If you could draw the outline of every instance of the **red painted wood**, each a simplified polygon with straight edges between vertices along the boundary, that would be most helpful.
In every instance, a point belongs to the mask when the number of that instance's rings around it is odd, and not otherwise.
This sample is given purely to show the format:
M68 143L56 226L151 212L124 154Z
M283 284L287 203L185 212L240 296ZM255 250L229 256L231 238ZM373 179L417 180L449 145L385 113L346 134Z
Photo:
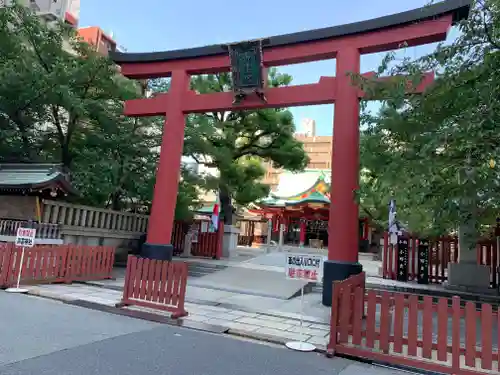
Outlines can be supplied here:
M388 262L388 271L390 279L394 279L393 280L396 278L396 273L394 269L395 267L394 261L395 255L396 254L395 247L393 244L389 244L389 248L388 255L389 253Z
M158 300L159 304L164 304L165 302L165 297L167 285L169 264L171 263L166 262L162 262L161 265L161 283L159 291Z
M136 257L132 256L129 255L127 259L127 265L126 270L124 287L122 299L123 300L128 296L132 294L132 293L134 282L136 267L135 268L136 261Z
M362 53L372 53L388 51L392 49L399 49L402 43L406 43L410 46L437 42L445 39L447 31L453 18L449 15L409 25L403 25L380 31L364 34L355 35L347 37L288 46L268 48L263 49L264 66L268 67L301 63L335 58L337 51L346 46L350 46L360 49ZM155 78L168 76L170 72L181 69L185 69L191 74L201 74L209 72L216 73L230 70L229 55L220 55L189 59L183 59L150 63L121 63L121 73L129 78L140 79Z
M496 316L497 326L497 357L496 355L497 365L500 372L500 306L497 306Z
M156 260L151 260L148 269L148 280L146 286L145 300L151 300L152 297L155 280L155 278Z
M159 294L162 284L162 262L156 262L154 273L155 277L155 283L152 296L152 300L155 301L159 301Z
M439 361L447 361L447 354L448 346L447 342L448 338L448 300L445 298L439 298L437 306L438 324L437 341L437 356Z
M168 107L165 108L165 113L167 120L163 129L162 144L161 148L166 152L161 152L157 167L156 178L153 203L148 224L147 241L151 244L169 244L171 239L174 219L174 214L177 196L181 158L184 140L185 115L182 111L183 102L183 98L189 87L190 77L183 68L172 72L172 78L169 93L170 98Z
M457 372L460 371L460 364L461 334L461 320L462 310L459 296L452 297L452 362L452 368L455 373L459 373Z
M375 334L376 306L377 302L376 300L377 296L375 291L369 290L367 294L367 305L366 328L366 345L369 349L374 347Z
M335 281L333 284L332 302L332 306L330 322L330 336L328 345L328 349L334 351L338 340L338 326L340 315L339 316L340 310L340 302L339 304L340 296L340 289L341 281Z
M344 343L348 342L348 338L350 331L350 320L352 311L351 298L351 285L347 284L341 287L340 311L339 334L339 343Z
M356 287L354 291L354 301L352 315L353 313L352 330L352 339L353 337L352 343L355 345L361 345L362 335L363 321L364 303L364 299L365 295L364 288L360 287Z
M322 78L319 83L306 86L268 89L265 94L269 102L265 104L250 97L238 109L273 107L324 103L336 101L336 115L334 121L334 151L332 160L332 179L337 182L332 185L332 200L339 203L330 207L330 230L332 238L329 242L329 259L348 261L357 261L357 239L357 206L352 197L352 193L358 186L359 152L359 133L357 125L359 118L359 98L362 93L352 84L346 73L359 72L360 53L369 53L399 46L402 42L420 44L444 38L452 16L444 16L434 20L343 38L337 38L327 43L321 41L264 50L264 60L267 67L273 64L269 54L276 53L274 64L337 57L337 78ZM185 113L225 110L234 110L231 93L219 93L200 95L188 90L190 74L228 68L228 56L212 56L195 59L186 59L169 62L122 64L122 73L135 78L155 77L159 74L172 76L172 84L168 94L160 95L153 98L127 102L125 106L125 113L132 116L149 115L166 115L168 122L164 128L162 145L169 143L168 152L160 155L153 205L148 231L148 242L167 244L171 239L173 217L183 139ZM337 98L332 95L342 92Z
M137 259L136 257L137 261L135 265L137 274L135 276L135 283L134 287L133 294L132 293L133 298L140 298L140 293L142 285L144 279L143 277L144 263L144 259L142 258Z
M389 292L383 291L380 306L380 326L379 345L379 349L385 353L389 353L389 338L391 323L391 318L389 310L391 301Z
M184 308L184 304L187 281L187 263L168 262L164 261L143 259L138 259L134 256L129 256L127 267L125 285L122 301L122 305L134 305L152 308L171 312L173 319L188 315Z
M394 296L394 351L397 353L402 353L403 347L403 339L404 335L403 330L404 326L405 304L405 299L403 294L397 293Z
M423 311L423 316L422 320L423 328L422 335L423 333L422 342L423 340L422 354L424 358L430 359L432 355L432 351L433 329L432 325L433 319L433 302L431 296L424 296Z
M174 265L173 270L173 281L171 294L170 299L170 304L175 305L177 305L178 301L181 275L181 271L179 268Z
M465 364L470 367L475 366L476 348L477 333L476 332L476 310L474 302L467 302L465 308Z
M153 261L149 259L144 259L142 268L141 287L139 295L139 299L144 300L146 296L147 287L149 279L149 271L150 263Z
M366 299L368 312L366 328L359 333L357 328L360 309L355 304L350 308L353 319L353 328L352 332L342 326L348 318L345 310L349 303L346 296L335 291L349 288L360 280L355 276L336 284L332 304L331 337L328 349L335 354L343 354L381 361L394 365L410 366L423 370L451 374L476 375L483 372L475 369L476 358L481 358L481 369L486 370L494 369L499 365L492 363L497 361L500 354L492 351L492 341L493 319L500 321L500 317L494 313L490 304L483 304L480 312L476 312L474 303L470 302L462 309L459 297L453 297L451 307L448 307L449 300L441 297L435 305L428 295L420 305L416 294L407 296L399 293L394 293L394 314L393 335L387 338L386 327L390 327L390 310L384 307L391 305L390 295L386 292L378 295L376 291L369 291ZM376 312L372 307L380 303L380 331L378 335L374 323L370 323L370 316ZM404 313L405 305L408 310L408 338L403 337L403 330L400 323ZM422 309L423 334L422 342L417 338L418 310ZM460 327L462 315L465 319L466 339L465 349L461 347ZM432 325L433 311L437 316L437 342L433 344L432 333ZM476 325L479 321L481 325L481 347L476 350ZM335 340L337 330L347 330L349 334L346 339ZM406 344L408 348L408 356L401 356L401 347ZM451 342L448 344L448 322L451 317ZM378 349L374 349L373 340L372 336L379 339ZM461 367L461 355L465 356L465 364L468 368ZM354 301L360 294L361 288L356 289ZM395 343L393 348L385 343L391 341ZM338 320L339 310L344 317ZM437 351L437 358L432 356L433 351ZM366 338L365 343L360 339L360 335ZM417 353L417 346L422 348L421 352ZM447 356L451 352L451 363Z
M493 313L492 306L484 302L481 307L481 369L491 370L492 368L493 353L492 348L492 340L493 318Z
M174 274L174 266L172 262L170 262L168 266L167 275L167 281L166 286L164 303L167 304L171 304L171 298L173 291L173 284L175 275Z
M413 356L417 356L418 326L418 297L415 295L410 295L409 298L408 324L408 355Z

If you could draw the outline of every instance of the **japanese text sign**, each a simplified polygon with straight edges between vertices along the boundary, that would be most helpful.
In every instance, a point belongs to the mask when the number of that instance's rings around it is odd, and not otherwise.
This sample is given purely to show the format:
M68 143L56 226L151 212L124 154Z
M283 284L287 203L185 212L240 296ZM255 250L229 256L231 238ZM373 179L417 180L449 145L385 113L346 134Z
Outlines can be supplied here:
M19 227L17 231L15 242L16 247L17 246L24 247L32 247L35 245L35 241L36 229L30 228L25 228Z
M285 257L286 261L285 270L287 279L303 280L313 282L322 282L323 260L323 256L304 254L306 255L294 254L287 254Z

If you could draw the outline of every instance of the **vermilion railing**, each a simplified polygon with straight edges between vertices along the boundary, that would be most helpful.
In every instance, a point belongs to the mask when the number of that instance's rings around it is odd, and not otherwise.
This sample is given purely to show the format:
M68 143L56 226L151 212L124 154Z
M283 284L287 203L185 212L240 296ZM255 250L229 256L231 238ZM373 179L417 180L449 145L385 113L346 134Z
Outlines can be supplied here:
M439 298L435 303L432 296L426 296L420 301L418 296L399 293L379 292L370 289L366 294L363 286L351 278L334 284L331 319L331 329L328 350L330 355L341 354L353 356L430 371L449 374L473 374L496 373L500 371L500 352L498 348L500 341L500 313L498 307L494 308L489 304L483 303L477 308L474 302L466 302L464 307L459 297L448 298Z
M162 310L172 312L172 318L178 318L188 315L184 308L185 297L187 284L188 268L187 263L183 262L172 262L157 260L153 260L140 258L130 255L128 258L124 289L122 301L116 307L121 307L133 305Z
M458 239L453 237L442 237L429 242L428 257L428 274L430 283L442 283L448 279L448 263L454 263L458 262L459 255L458 248ZM498 274L498 270L500 266L500 249L497 249L496 240L482 240L477 243L476 251L477 263L481 265L486 265L490 267L490 283L493 288L499 286ZM397 259L398 255L397 246L389 243L389 235L385 233L384 240L383 253L382 276L387 279L397 280ZM418 247L420 239L414 236L408 236L408 281L417 280L419 254Z
M183 252L186 236L186 226L189 226L191 231L193 231L191 250L191 255L196 256L218 259L222 258L222 246L224 230L224 226L222 222L219 223L218 231L213 232L210 230L211 224L210 220L195 220L194 222L189 224L179 221L174 222L174 227L172 231L172 244L174 247L174 252L179 255Z
M0 243L0 288L6 288L14 285L21 269L21 284L57 283L61 282L70 283L74 281L85 281L107 279L112 278L112 269L114 261L115 249L111 247L63 245L58 246L52 245L39 245L32 248L26 248L22 265L20 264L21 258L21 248L17 247L12 243Z

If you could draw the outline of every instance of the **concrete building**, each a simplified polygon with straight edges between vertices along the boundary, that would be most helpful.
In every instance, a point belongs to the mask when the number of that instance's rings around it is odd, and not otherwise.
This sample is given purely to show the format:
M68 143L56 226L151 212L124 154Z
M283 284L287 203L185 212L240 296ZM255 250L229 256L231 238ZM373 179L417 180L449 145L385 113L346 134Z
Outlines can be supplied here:
M18 0L19 4L23 5L30 8L42 17L48 21L54 21L58 19L61 19L72 26L77 28L80 11L80 0ZM0 2L0 7L12 5L13 0L4 0Z
M304 149L310 159L307 169L318 170L326 170L331 169L331 156L333 137L331 136L316 136L316 125L315 120L309 119L303 119L301 122L301 129L295 134L295 138L304 144ZM275 191L279 182L279 176L283 171L272 167L271 163L265 163L266 173L264 180L264 183L271 185L271 191Z
M80 37L85 41L91 45L95 47L95 50L103 55L107 56L110 51L115 51L117 48L117 43L113 40L113 36L105 33L100 27L96 26L87 27L79 28L77 32Z
M316 134L316 121L312 119L307 118L303 118L305 119L302 119L300 128L301 130L296 134L302 134L309 137L317 135Z

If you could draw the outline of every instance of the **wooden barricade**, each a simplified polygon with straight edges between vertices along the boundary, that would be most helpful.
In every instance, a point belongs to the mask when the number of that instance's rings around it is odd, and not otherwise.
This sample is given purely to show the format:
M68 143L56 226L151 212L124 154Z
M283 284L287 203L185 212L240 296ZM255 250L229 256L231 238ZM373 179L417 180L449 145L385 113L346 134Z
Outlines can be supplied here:
M64 245L38 245L32 248L26 248L21 271L21 285L33 284L54 283L97 280L112 278L112 272L115 251L113 247L99 247ZM11 243L0 243L0 288L7 288L15 285L21 265L20 265L22 249Z
M500 373L500 351L498 347L500 340L500 312L498 308L494 310L490 304L483 303L478 310L475 303L467 302L463 307L459 297L448 298L439 298L436 303L431 296L425 296L420 301L417 295L409 295L401 293L378 292L370 290L365 294L363 288L357 286L348 280L336 284L333 295L330 339L327 350L330 355L341 354L373 360L395 365L406 366L432 372L467 375L472 374ZM360 312L365 311L366 319Z
M10 256L7 266L6 273L2 282L1 287L7 288L15 285L20 271L21 271L21 284L27 285L32 284L55 283L64 281L65 267L67 252L65 246L38 246L31 248L26 248L21 269L21 257L22 249L11 245Z
M7 243L1 242L0 245L0 287L6 285L9 273L10 261L12 253L13 243Z
M127 265L124 290L122 301L116 306L119 307L133 305L167 311L172 313L172 318L178 318L189 315L184 307L188 272L188 265L184 262L172 262L139 258L129 254Z
M76 281L84 281L108 279L112 279L112 272L114 261L115 251L113 247L95 246L77 246L69 245L67 248L67 259L64 277L64 282L69 283Z

